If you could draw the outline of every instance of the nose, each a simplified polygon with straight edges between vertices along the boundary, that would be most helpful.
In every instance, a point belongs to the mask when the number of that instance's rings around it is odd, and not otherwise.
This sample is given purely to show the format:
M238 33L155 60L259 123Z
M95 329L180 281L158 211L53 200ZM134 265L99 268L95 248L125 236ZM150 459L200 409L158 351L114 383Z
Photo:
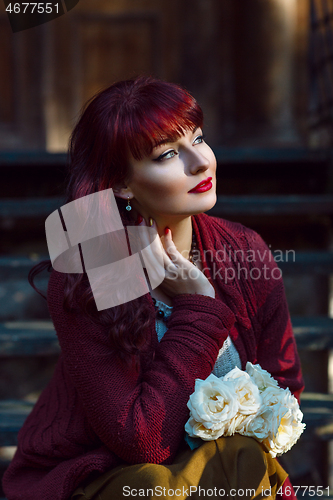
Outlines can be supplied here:
M204 172L205 171L209 168L210 164L210 163L209 159L197 150L194 148L188 152L187 164L189 172L194 175L200 171Z

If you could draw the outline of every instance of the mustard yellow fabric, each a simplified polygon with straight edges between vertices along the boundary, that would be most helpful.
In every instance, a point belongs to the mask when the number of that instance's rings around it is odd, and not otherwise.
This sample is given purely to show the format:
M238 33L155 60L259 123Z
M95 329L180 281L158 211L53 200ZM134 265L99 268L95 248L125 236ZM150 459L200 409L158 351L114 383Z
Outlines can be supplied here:
M204 498L253 499L275 499L277 491L284 482L288 475L276 460L269 455L255 439L236 434L230 437L223 437L213 441L206 442L195 450L186 449L178 454L172 465L143 464L124 466L119 466L105 473L84 487L79 487L72 496L70 500L122 500L126 498L144 498L170 500L183 500L187 498L194 500L200 500Z

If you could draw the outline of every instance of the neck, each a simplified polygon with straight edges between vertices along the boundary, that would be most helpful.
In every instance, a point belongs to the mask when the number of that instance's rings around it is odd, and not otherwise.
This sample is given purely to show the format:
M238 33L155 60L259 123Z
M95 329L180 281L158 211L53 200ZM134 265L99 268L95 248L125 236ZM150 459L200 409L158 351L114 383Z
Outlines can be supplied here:
M192 217L188 216L182 219L173 220L169 218L166 220L161 220L157 219L156 222L158 230L160 237L164 236L164 231L165 227L170 227L172 239L177 249L185 259L188 259L192 244L192 223L191 218Z
M157 231L163 242L165 227L170 227L172 239L177 249L185 259L188 259L192 244L192 225L191 216L186 216L181 218L178 216L165 218L162 216L156 215L154 220L157 226ZM136 220L137 214L133 210L133 215ZM146 221L148 219L145 217Z

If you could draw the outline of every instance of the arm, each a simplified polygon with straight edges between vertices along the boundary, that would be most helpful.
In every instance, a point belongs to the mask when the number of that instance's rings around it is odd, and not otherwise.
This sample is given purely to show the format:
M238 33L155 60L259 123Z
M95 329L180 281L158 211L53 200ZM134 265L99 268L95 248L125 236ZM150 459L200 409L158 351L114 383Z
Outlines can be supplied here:
M257 351L258 363L265 369L269 371L278 382L280 386L284 388L288 387L298 400L304 387L301 371L301 367L291 323L284 287L281 280L270 294L265 303L259 310L259 318L261 326L261 333L258 342L258 347Z
M251 266L259 268L261 275L261 279L254 282L257 305L257 313L255 319L256 324L257 352L257 362L265 369L270 372L283 388L289 387L291 391L298 399L304 387L301 371L300 361L291 323L282 275L269 248L259 234L254 231L247 229L245 234L248 242L248 247L254 250L255 259Z
M188 417L187 401L194 388L195 378L205 378L210 374L219 351L235 320L234 314L225 304L208 296L187 294L177 296L174 300L174 309L169 321L169 327L162 340L156 347L154 359L145 360L140 373L124 366L115 352L111 350L106 329L98 326L81 314L65 312L62 307L64 275L53 271L50 280L48 292L49 309L59 338L66 370L80 397L90 424L103 443L113 452L128 463L171 463L184 434L184 425Z

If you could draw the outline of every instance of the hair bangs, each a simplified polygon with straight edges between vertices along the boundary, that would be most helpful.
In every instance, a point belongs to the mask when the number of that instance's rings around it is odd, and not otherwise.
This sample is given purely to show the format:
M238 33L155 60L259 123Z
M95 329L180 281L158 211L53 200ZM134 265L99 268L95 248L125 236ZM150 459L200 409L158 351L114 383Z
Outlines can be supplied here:
M182 136L186 132L203 126L203 113L201 108L195 100L184 91L179 100L172 99L166 104L163 102L148 103L144 111L142 109L138 109L136 114L132 116L130 128L130 133L126 133L128 149L133 158L139 161L145 157L150 156L154 148L162 142L174 142Z

